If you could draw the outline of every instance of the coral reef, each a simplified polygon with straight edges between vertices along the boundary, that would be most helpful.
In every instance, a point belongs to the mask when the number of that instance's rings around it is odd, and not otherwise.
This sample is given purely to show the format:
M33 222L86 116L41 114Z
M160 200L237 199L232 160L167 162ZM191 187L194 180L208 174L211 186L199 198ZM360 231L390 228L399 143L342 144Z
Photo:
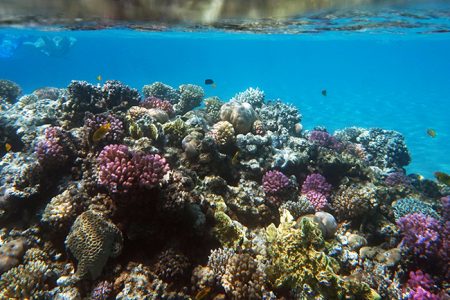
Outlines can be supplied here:
M249 88L226 101L214 96L205 99L202 87L185 83L177 88L158 82L143 86L143 101L137 90L110 79L103 83L72 81L67 88L42 88L22 97L13 89L0 88L0 141L11 144L10 152L3 150L0 165L0 299L216 299L403 299L446 299L450 257L450 196L443 184L408 173L403 168L411 161L403 136L398 132L376 128L346 128L331 134L321 127L304 130L298 108L278 100L270 101L259 88Z

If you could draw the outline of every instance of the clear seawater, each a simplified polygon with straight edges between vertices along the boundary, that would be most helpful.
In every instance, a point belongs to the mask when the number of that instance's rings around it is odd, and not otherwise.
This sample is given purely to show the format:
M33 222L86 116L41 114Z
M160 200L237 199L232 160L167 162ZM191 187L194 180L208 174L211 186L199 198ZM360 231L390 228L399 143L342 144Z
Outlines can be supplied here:
M225 100L249 87L258 87L264 91L267 99L281 99L297 106L302 114L304 128L311 129L317 126L325 126L330 132L350 126L367 127L377 127L396 130L404 135L413 159L406 171L432 178L435 171L450 172L450 117L450 33L433 34L409 32L364 32L364 30L348 32L328 32L311 34L255 33L226 32L218 30L203 30L196 32L175 29L162 32L146 32L124 28L117 28L102 30L51 30L47 27L37 28L5 28L0 29L0 40L12 40L18 47L4 47L0 56L0 78L14 80L28 93L42 86L65 87L73 80L84 80L95 83L99 74L103 80L116 79L138 89L157 80L175 86L184 83L203 85L208 96L216 95ZM75 42L72 47L63 53L47 54L35 47L24 46L24 42L33 42L42 36L71 38ZM216 89L202 84L206 78L213 78L217 85ZM427 135L427 128L433 128L438 135L434 138ZM327 89L327 97L321 94L322 89Z

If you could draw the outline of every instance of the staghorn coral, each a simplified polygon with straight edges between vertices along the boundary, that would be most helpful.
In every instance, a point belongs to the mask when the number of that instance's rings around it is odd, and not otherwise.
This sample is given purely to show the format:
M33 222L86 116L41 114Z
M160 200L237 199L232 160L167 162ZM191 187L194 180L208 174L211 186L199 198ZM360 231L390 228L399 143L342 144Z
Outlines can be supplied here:
M433 290L434 282L429 274L421 272L423 270L418 270L415 272L412 271L409 273L408 286L411 289L408 296L408 299L419 300L424 300L422 299L431 300L438 300L442 298L438 295L434 294L429 290Z
M369 212L371 208L376 207L378 203L375 187L370 184L361 185L357 184L353 184L349 186L342 186L337 192L332 199L332 203L333 209L336 213L339 219L356 219L362 217Z
M19 85L12 81L4 79L0 79L0 103L4 101L9 102L11 103L15 101L22 92L22 91Z
M214 124L213 128L210 133L210 134L218 145L221 146L225 146L231 144L235 141L235 131L232 124L230 122L224 121L219 121L218 123Z
M237 134L245 134L251 131L252 126L256 119L256 113L250 104L244 103L231 102L224 104L221 108L220 113L220 117L222 121L226 121L230 122L235 130Z
M95 280L101 273L109 257L115 257L119 255L122 249L123 240L120 230L112 223L99 214L91 211L86 211L77 217L65 241L66 246L78 261L77 267L76 278L83 278L87 276Z
M227 295L233 300L244 299L262 299L265 289L264 285L265 279L265 274L261 269L256 259L249 254L245 253L240 254L235 254L228 259L225 267L225 271L221 279L222 286L223 286Z
M231 102L244 103L248 103L254 108L256 108L261 107L264 102L265 98L265 95L263 91L258 88L254 88L250 87L244 91L236 94L230 101Z

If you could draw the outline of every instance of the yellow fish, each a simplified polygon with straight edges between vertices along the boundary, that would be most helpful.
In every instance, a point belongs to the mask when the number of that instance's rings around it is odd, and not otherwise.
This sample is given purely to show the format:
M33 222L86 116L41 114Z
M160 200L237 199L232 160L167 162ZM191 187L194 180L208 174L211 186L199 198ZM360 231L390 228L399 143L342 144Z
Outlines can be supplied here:
M435 138L437 134L435 130L430 128L431 129L427 129L427 133L430 137Z
M99 127L93 134L92 138L93 142L97 142L104 138L111 128L111 124L109 122Z
M204 299L211 293L212 289L211 287L205 287L196 294L194 299L197 300L202 300Z
M439 182L444 184L448 186L450 186L450 175L447 174L442 172L435 172L434 174L436 178Z
M239 151L235 151L237 152L233 155L231 162L232 162L232 165L234 165L238 164L239 160L239 153L240 155Z
M102 77L103 76L99 75L95 78L99 81L102 81Z
M6 152L9 152L11 150L12 146L8 143L7 144L6 142L5 147Z

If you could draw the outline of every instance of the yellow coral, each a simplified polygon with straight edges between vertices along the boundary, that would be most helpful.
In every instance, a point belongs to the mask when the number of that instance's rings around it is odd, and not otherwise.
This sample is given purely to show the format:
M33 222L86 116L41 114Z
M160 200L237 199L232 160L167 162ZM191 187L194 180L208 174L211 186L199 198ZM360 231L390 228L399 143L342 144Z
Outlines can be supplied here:
M72 226L71 230L65 241L67 247L78 261L76 277L82 278L89 274L93 280L97 278L100 274L109 257L114 257L120 254L123 242L120 230L112 223L106 219L100 214L90 211L86 211L77 218Z
M223 146L230 144L230 143L234 142L235 138L235 131L232 124L230 122L226 121L220 121L214 125L212 130L211 133L214 139L218 145Z

